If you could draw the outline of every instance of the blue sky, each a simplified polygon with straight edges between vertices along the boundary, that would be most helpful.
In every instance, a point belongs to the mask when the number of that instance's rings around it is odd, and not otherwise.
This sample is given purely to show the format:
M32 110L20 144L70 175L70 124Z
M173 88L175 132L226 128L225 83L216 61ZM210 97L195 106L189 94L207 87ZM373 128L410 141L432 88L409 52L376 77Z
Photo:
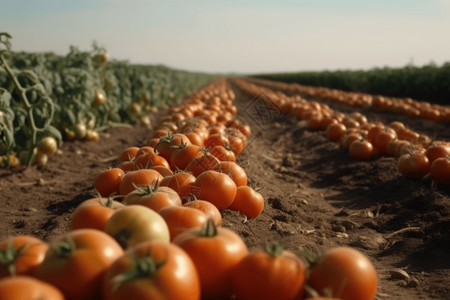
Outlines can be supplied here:
M439 64L450 61L450 0L230 0L226 1L184 0L155 1L151 0L0 0L0 31L6 31L13 35L13 50L38 51L51 51L65 55L72 44L83 50L89 50L93 41L106 48L111 57L136 63L162 64L181 69L212 72L233 72L246 73L313 70L364 69L387 66L400 67L410 63L422 65L432 62Z

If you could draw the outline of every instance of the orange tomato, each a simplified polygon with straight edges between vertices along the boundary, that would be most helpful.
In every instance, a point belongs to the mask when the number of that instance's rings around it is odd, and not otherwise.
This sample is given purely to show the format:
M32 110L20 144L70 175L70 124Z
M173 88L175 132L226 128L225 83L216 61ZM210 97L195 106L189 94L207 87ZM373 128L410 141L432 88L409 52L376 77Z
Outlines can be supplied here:
M265 299L290 300L294 300L301 299L304 289L306 273L305 265L301 259L293 253L284 249L280 244L276 244L267 247L265 251L259 250L250 253L240 261L234 270L233 283L233 289L238 300L261 300Z
M359 251L355 249L347 247L337 247L326 252L318 261L314 263L310 269L309 281L307 284L320 294L329 289L333 297L346 300L374 300L377 290L377 273L374 267L367 257Z
M198 209L203 212L207 215L207 217L211 218L214 220L214 224L217 226L221 225L222 221L222 217L220 212L215 205L214 205L210 202L204 200L198 199L194 199L196 200L188 201L182 205L184 206Z
M159 183L163 178L161 174L155 170L151 169L140 169L138 170L130 171L124 175L119 187L119 195L125 195L135 190L135 186L144 186L155 183Z
M61 300L65 300L64 296L59 289L54 286L50 284L32 277L26 276L14 276L0 279L0 300L26 300L30 299Z
M251 187L245 185L237 187L236 195L233 202L228 208L232 210L238 211L245 215L249 219L254 218L260 215L264 207L264 199L262 195L251 188Z
M248 250L242 238L233 231L225 228L215 226L213 220L209 219L206 225L201 228L188 230L178 235L172 242L182 248L191 258L198 272L201 284L202 298L207 299L228 299L232 293L232 279L234 275L234 270L241 260L248 254Z
M450 183L450 158L448 157L441 157L443 158L438 158L434 160L430 167L430 175L432 179L439 183Z
M102 287L104 300L121 300L125 299L140 300L154 299L177 300L199 300L201 296L200 283L198 273L191 259L184 251L174 244L151 241L146 241L132 248L113 263L107 271L104 278Z
M101 196L107 197L113 194L118 194L121 182L125 174L124 170L120 168L114 168L107 170L103 171L99 174L97 176L94 181L94 186Z
M408 153L403 155L398 159L397 166L401 174L408 177L422 177L427 174L430 170L430 164L428 159L424 152L414 152L412 153Z
M170 239L173 240L176 236L189 229L194 228L198 228L202 226L207 222L208 216L202 211L198 209L186 206L167 206L158 211L166 223L169 229L170 235Z
M45 254L49 247L47 243L35 237L26 235L17 235L0 241L0 278L19 275L31 275L35 268L44 260Z
M369 141L365 140L355 140L350 144L349 148L349 152L352 157L359 160L368 160L372 158L373 156L373 146Z
M227 174L216 172L218 171L211 170L201 173L197 178L196 177L194 194L197 198L202 199L208 201L212 203L221 211L229 207L233 201L236 195L237 188L235 182Z
M178 205L178 206L182 205L181 199L177 192L169 187L163 186L152 186L147 186L138 188L125 196L123 202L127 205L136 204L145 206L157 212L161 209L167 206Z
M107 222L114 212L118 209L124 207L123 204L110 198L99 197L86 200L79 205L75 210L72 215L71 222L71 230L86 228L98 229L104 231Z
M114 239L104 232L93 229L78 229L80 230L71 231L61 236L52 242L43 262L34 270L34 276L59 288L67 299L78 299L82 300L96 299L100 299L101 291L101 285L104 274L111 264L123 254L123 250L120 246Z

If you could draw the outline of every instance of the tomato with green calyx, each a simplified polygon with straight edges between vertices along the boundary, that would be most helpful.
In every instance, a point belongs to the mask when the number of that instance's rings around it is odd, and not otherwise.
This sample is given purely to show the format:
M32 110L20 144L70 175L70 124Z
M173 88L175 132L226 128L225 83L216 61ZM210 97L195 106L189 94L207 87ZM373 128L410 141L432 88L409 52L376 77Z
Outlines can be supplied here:
M265 251L259 250L250 253L239 262L234 271L233 282L233 289L238 300L269 300L273 299L282 300L292 300L301 299L304 290L306 270L304 262L297 256L293 253L287 250L278 242L266 247Z
M337 247L328 251L311 266L308 285L320 294L329 289L332 296L343 300L374 300L377 289L377 273L374 267L368 258L358 250L348 247Z
M0 241L0 278L9 276L24 275L31 275L36 267L42 262L49 247L47 243L36 237L25 235L17 235Z
M132 248L116 261L112 265L108 270L104 278L102 287L104 300L126 300L130 299L135 300L160 299L171 300L199 300L201 296L200 283L198 273L191 259L184 251L174 244L151 241L146 241Z
M80 230L71 231L61 236L52 242L43 262L34 270L34 276L57 287L64 295L68 300L88 300L100 299L101 291L100 287L102 282L103 277L106 271L114 261L123 255L123 251L119 244L111 237L104 232L93 229L78 229Z
M170 188L165 186L159 186L157 184L153 185L149 185L145 187L138 187L132 192L128 194L124 197L123 201L126 205L130 205L135 204L145 206L157 212L163 208L167 206L171 206L176 205L181 206L182 204L181 198L177 192Z
M125 249L129 248L136 245L141 242L152 240L164 242L169 242L170 240L169 229L164 219L155 211L147 207L139 205L129 205L116 211L110 218L105 227L105 232L116 239L119 244Z
M48 300L65 300L64 296L58 288L48 283L38 279L28 276L14 276L0 279L0 300L21 300L19 299L28 300L33 300L37 299Z
M236 267L244 257L248 254L248 250L242 238L233 231L225 228L215 226L213 220L209 219L207 223L201 228L188 230L178 235L172 242L182 248L191 258L198 272L201 284L202 298L207 299L226 299L230 297L232 293L232 279L234 275L234 271Z
M106 198L104 197L98 197L96 198L88 199L81 203L75 210L72 215L71 222L71 230L87 228L97 229L103 231L105 230L105 226L109 219L114 213L118 209L125 207L121 202L115 200L111 197Z
M205 224L208 218L208 216L202 211L194 208L183 206L167 206L158 211L158 212L162 217L165 221L169 229L170 235L170 239L173 240L176 236L185 231L189 229L195 228L199 228Z
M183 206L197 209L203 212L207 215L208 218L212 218L214 221L214 225L218 226L222 224L222 217L220 212L215 205L210 202L204 200L198 199L197 199L192 194L192 197L187 197L187 202L184 203ZM190 199L190 198L194 198L195 199Z
M231 178L235 183L237 187L247 185L248 181L248 178L246 173L244 169L236 163L231 161L223 161L218 164L214 170L229 175Z
M128 171L123 177L119 187L119 195L125 195L135 190L136 186L146 186L155 182L160 182L163 177L160 173L155 170L151 169L137 169L139 170Z

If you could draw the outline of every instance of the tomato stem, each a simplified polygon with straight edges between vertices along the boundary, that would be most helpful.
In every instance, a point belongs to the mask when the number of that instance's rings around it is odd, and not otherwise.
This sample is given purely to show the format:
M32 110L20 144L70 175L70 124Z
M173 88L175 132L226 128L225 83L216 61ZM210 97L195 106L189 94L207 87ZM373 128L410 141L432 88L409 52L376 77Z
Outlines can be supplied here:
M207 222L206 223L201 229L199 233L200 236L205 237L215 237L217 234L217 228L214 222L213 218L208 218Z
M281 255L284 250L284 246L281 242L277 242L277 241L265 247L265 251L272 257L276 257Z

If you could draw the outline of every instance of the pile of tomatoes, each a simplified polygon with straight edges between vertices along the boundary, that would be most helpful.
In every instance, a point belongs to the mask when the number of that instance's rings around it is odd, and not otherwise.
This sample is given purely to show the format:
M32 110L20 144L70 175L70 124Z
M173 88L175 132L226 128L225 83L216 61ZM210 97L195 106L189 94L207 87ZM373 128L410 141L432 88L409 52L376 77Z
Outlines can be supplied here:
M246 172L235 161L245 147L251 132L250 127L237 121L234 95L225 80L221 79L194 93L183 103L170 109L170 113L161 122L146 146L138 147L132 146L122 150L116 166L100 172L93 183L100 196L82 202L71 215L71 231L48 243L31 236L16 236L0 242L0 300L9 299L11 295L27 295L28 299L166 299L239 299L243 300L262 299L342 299L374 300L377 289L377 273L368 258L355 249L347 247L333 248L319 257L307 260L283 248L281 244L275 242L264 249L249 251L242 237L230 229L222 227L222 210L229 209L238 211L248 219L259 217L264 207L264 197L248 185Z
M396 158L398 171L405 176L413 178L431 178L434 182L446 184L450 183L450 143L446 141L433 140L425 134L421 134L406 127L402 122L396 121L386 124L368 121L367 117L356 111L350 114L346 114L333 110L327 104L308 100L298 95L290 97L281 92L261 87L243 80L236 80L237 84L251 97L255 97L261 93L266 94L271 100L272 105L284 113L292 115L298 119L307 122L308 127L312 130L324 131L328 139L338 143L342 148L347 149L352 157L359 160L372 160L383 156Z
M427 119L440 122L450 122L450 107L431 103L424 101L419 101L408 98L390 97L378 95L373 95L359 92L345 91L323 87L317 87L301 85L296 83L284 83L275 81L252 78L251 81L260 84L278 89L300 94L311 98L327 100L336 102L354 107L370 107L374 109L392 112L406 115L414 117Z

